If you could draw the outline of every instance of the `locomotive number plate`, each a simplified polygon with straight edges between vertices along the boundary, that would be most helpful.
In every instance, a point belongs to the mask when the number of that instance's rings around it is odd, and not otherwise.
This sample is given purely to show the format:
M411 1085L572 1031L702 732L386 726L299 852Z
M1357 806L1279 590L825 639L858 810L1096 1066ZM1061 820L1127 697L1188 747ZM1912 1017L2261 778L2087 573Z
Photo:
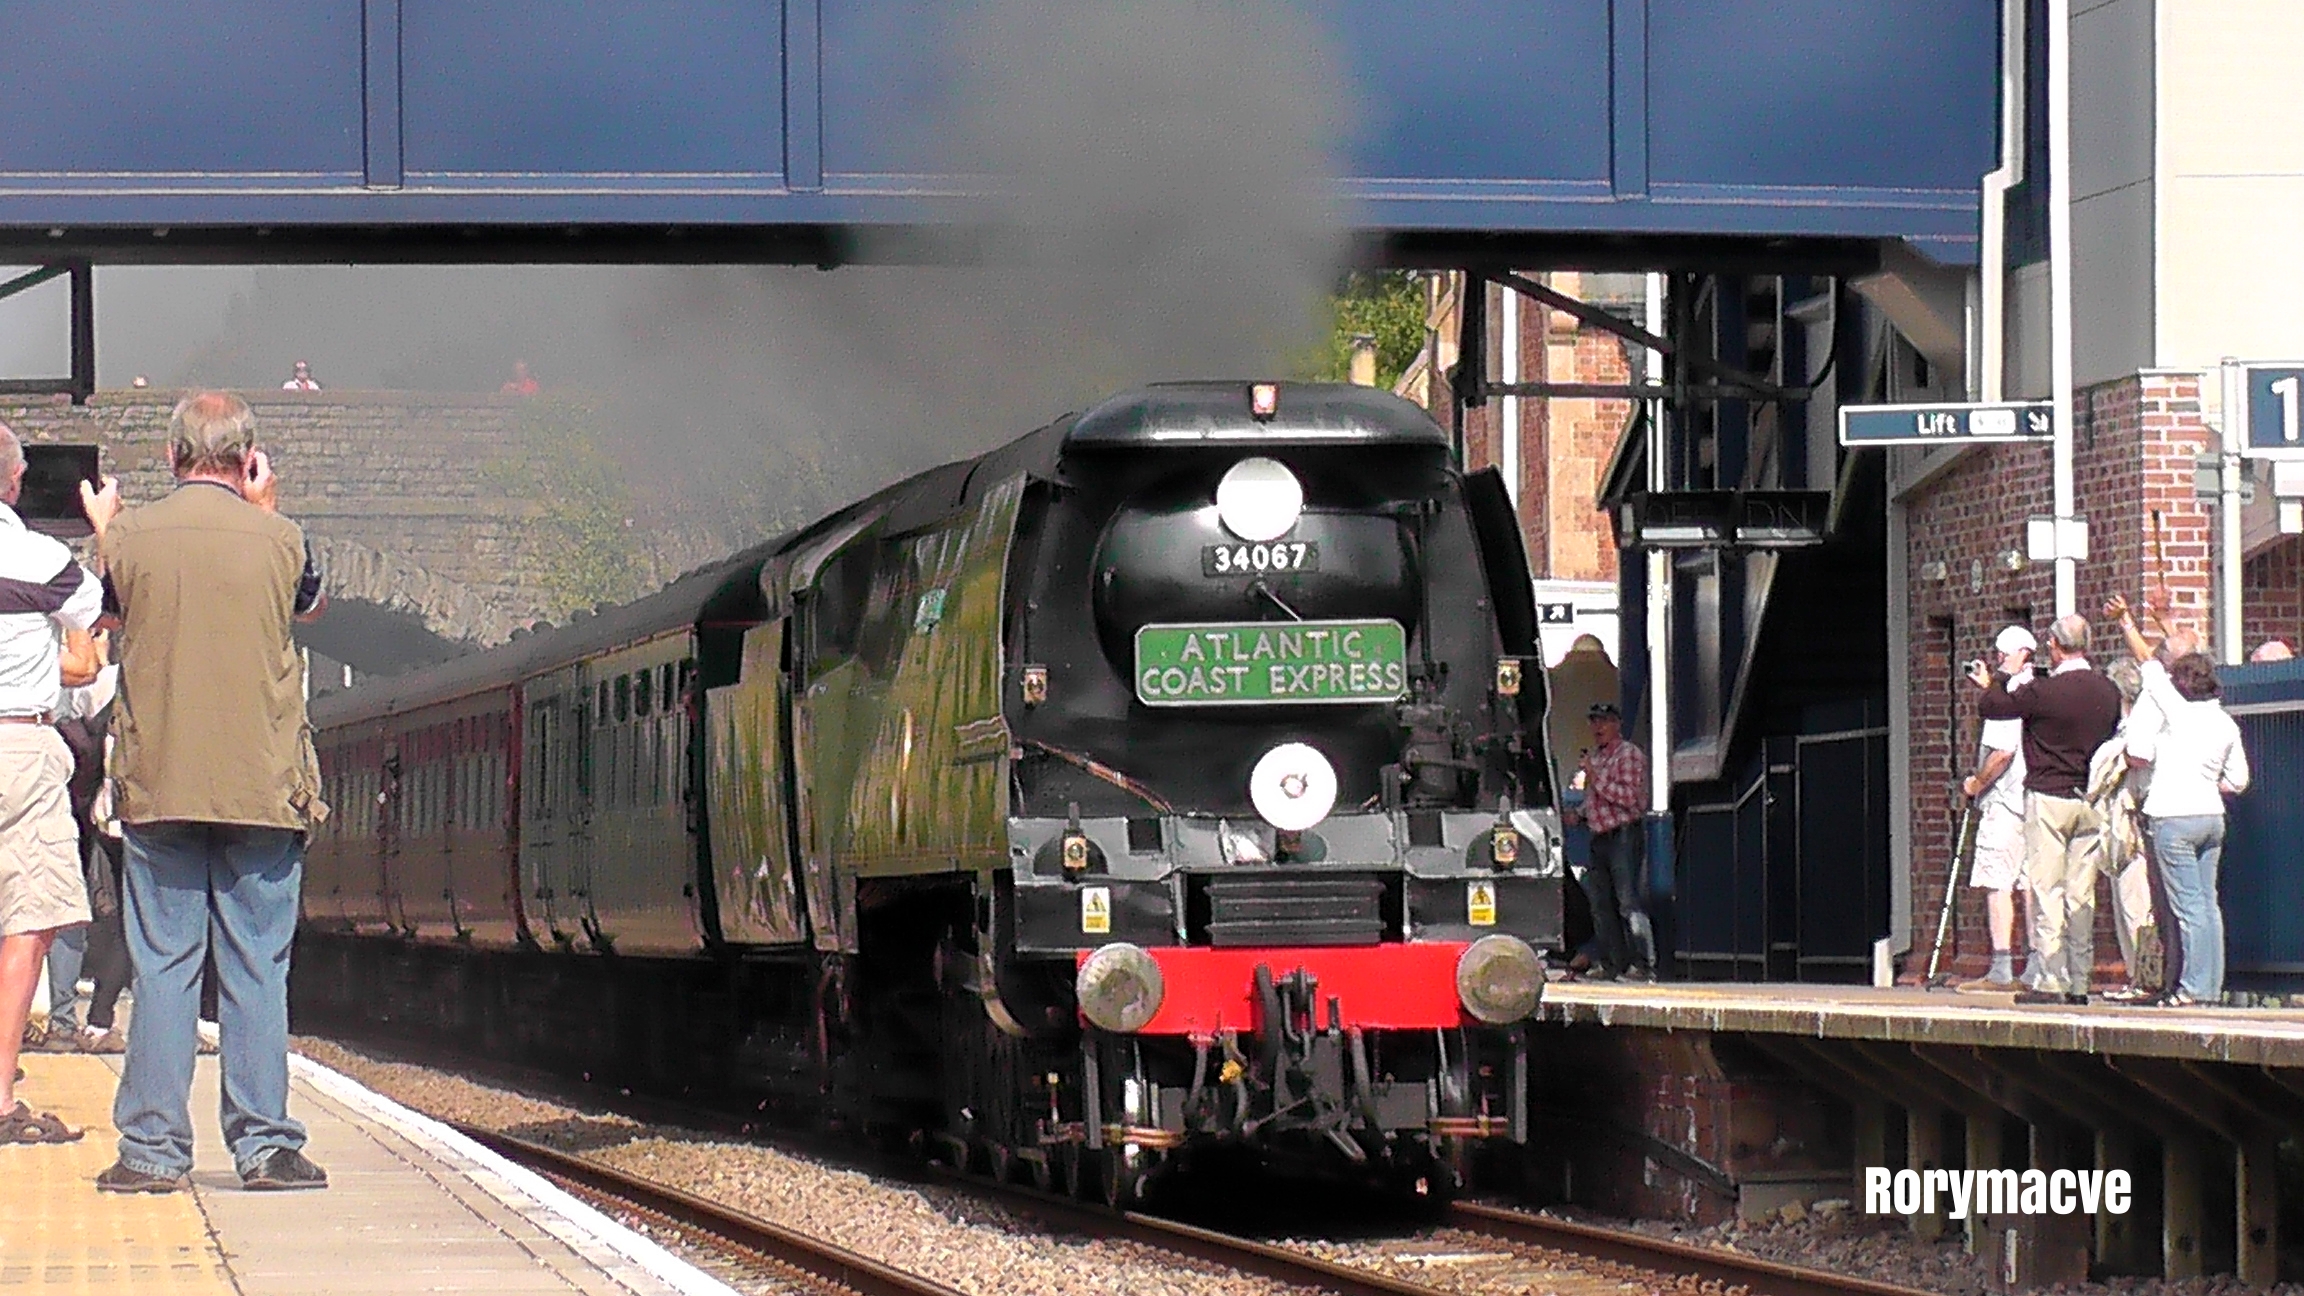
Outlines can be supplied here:
M1398 622L1385 619L1250 623L1157 624L1140 627L1135 636L1135 690L1140 701L1150 706L1241 705L1389 702L1406 691L1406 632Z
M1203 575L1210 577L1285 572L1315 572L1319 570L1319 550L1316 542L1283 542L1206 545L1202 550Z

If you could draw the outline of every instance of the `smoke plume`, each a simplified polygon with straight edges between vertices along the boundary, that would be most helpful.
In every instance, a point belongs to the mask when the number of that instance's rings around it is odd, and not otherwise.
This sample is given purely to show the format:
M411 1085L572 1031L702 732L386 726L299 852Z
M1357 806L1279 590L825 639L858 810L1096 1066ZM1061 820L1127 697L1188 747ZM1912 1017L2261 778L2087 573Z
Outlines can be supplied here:
M921 144L998 179L983 225L904 245L908 263L817 268L274 268L260 271L214 335L175 367L148 365L159 380L274 387L301 357L327 386L491 390L523 359L549 391L589 393L609 423L605 446L628 468L643 510L687 561L765 534L932 463L981 451L1118 388L1164 378L1279 374L1319 342L1324 300L1344 253L1345 213L1330 191L1350 125L1343 69L1319 23L1290 0L989 0L955 10L944 38L949 111L920 115ZM859 262L899 256L894 243L865 236Z

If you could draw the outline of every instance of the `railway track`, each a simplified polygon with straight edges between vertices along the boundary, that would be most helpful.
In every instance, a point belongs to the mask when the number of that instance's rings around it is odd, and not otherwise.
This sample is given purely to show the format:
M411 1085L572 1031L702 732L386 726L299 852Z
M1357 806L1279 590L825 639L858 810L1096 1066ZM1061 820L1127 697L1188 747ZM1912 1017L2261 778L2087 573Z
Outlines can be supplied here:
M1537 1289L1573 1296L1586 1292L1675 1291L1776 1296L1925 1296L1919 1289L1486 1204L1462 1202L1450 1205L1436 1223L1550 1272ZM955 1288L699 1196L576 1155L480 1127L451 1122L469 1137L614 1209L688 1236L743 1268L761 1271L801 1289L852 1292L859 1296L963 1296ZM1149 1213L1125 1212L930 1162L939 1178L1066 1232L1122 1241L1334 1296L1456 1296L1461 1291L1311 1254L1297 1246L1265 1242ZM524 1075L643 1120L758 1140L766 1131L756 1120L706 1105L611 1091L557 1077Z
M1742 1288L1756 1296L1922 1296L1918 1289L1650 1237L1636 1233L1475 1203L1455 1203L1448 1209L1448 1226L1502 1242L1674 1274L1706 1285L1706 1290Z
M1543 1289L1567 1296L1580 1292L1621 1292L1629 1282L1641 1291L1744 1292L1751 1296L1926 1296L1921 1290L1683 1244L1640 1234L1473 1203L1449 1206L1443 1225L1495 1242L1551 1271ZM1446 1296L1448 1289L1310 1255L1292 1247L1269 1244L1141 1212L1118 1213L1037 1190L953 1173L953 1181L1016 1203L1020 1209L1086 1232L1124 1238L1289 1283L1351 1296Z
M756 1273L800 1290L857 1296L964 1296L958 1290L920 1275L911 1274L823 1240L729 1208L705 1198L626 1173L573 1154L460 1122L452 1127L492 1151L577 1191L598 1207L642 1219L686 1237Z
M1746 1292L1753 1296L1917 1296L1916 1290L1484 1205L1459 1204L1449 1208L1445 1226L1502 1244L1520 1261L1547 1269L1546 1289L1561 1292L1679 1291ZM924 1275L905 1271L811 1236L576 1155L476 1127L458 1126L463 1133L509 1159L570 1186L608 1208L688 1237L746 1267L804 1290L854 1293L858 1296L960 1296L955 1289ZM1343 1296L1446 1296L1449 1289L1162 1217L1113 1211L1027 1188L948 1171L949 1180L1066 1231L1128 1242L1298 1287Z

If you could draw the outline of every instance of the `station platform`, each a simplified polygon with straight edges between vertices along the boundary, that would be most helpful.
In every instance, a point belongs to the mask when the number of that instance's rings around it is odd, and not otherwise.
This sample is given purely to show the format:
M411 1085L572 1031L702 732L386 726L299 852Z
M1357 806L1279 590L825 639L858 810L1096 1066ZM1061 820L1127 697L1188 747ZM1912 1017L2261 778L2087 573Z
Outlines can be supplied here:
M30 1292L306 1296L313 1293L414 1292L579 1293L589 1296L733 1296L730 1288L650 1241L440 1125L302 1057L292 1058L291 1114L309 1127L308 1153L331 1177L326 1191L253 1193L242 1190L216 1126L218 1072L215 1057L200 1058L191 1106L198 1140L191 1193L113 1196L95 1191L93 1178L116 1158L116 1132L110 1123L119 1057L26 1055L22 1099L87 1132L76 1144L0 1147L0 1290Z
M1541 1013L1552 1023L1782 1035L1971 1048L2009 1048L2277 1067L2304 1067L2304 1009L2160 1008L2093 1002L2086 1006L2018 1005L2011 994L1973 995L1908 986L1883 988L1795 983L1666 983L1577 981L1546 986Z

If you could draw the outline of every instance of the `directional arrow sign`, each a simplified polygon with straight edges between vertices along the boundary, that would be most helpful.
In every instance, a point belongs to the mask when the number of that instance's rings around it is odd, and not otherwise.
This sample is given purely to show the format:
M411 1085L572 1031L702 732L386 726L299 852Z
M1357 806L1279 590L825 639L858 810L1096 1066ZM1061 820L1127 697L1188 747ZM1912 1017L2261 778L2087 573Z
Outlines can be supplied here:
M2304 456L2304 364L2251 364L2243 366L2243 426L2246 430L2246 450L2250 455L2268 457L2289 454Z
M2047 401L1986 404L1910 404L1842 406L1839 410L1839 442L1846 446L1924 445L1975 442L2046 440L2053 436L2051 406Z

